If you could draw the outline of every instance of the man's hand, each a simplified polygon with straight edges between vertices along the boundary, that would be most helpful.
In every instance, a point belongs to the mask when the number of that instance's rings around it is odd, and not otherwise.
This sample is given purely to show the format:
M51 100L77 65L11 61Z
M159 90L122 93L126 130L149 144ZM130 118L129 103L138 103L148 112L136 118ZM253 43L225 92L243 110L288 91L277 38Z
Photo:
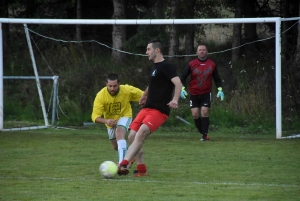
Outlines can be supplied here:
M146 102L147 98L148 90L148 86L140 98L139 101L140 106L144 106Z
M220 96L222 102L224 99L224 94L222 90L222 87L219 87L218 89L217 98L219 98Z
M117 121L113 119L107 119L106 122L107 125L111 127L113 127L117 125Z
M185 87L182 87L181 94L180 92L180 96L182 99L186 99L186 96L189 94L185 91Z
M178 107L178 102L175 100L171 100L173 101L170 101L167 105L171 108L173 109L177 109Z
M145 95L141 96L140 100L139 101L139 105L143 107L145 105L147 98L147 96L143 96Z

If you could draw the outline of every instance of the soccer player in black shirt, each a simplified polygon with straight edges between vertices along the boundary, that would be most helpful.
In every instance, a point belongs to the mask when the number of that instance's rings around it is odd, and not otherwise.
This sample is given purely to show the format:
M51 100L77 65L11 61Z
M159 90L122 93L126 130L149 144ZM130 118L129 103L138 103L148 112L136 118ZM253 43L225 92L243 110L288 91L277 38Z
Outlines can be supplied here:
M128 149L123 161L119 164L118 175L125 175L129 173L127 168L129 161L135 158L137 164L137 168L134 172L134 176L146 176L148 175L144 159L142 147L145 139L162 125L167 119L170 113L170 109L178 109L178 99L179 99L182 86L180 79L177 74L175 66L165 60L162 53L162 43L158 40L154 40L149 42L146 53L148 55L148 59L154 62L149 79L149 84L140 100L140 104L144 105L142 109L138 114L130 126L130 133L128 137L129 141L131 144Z

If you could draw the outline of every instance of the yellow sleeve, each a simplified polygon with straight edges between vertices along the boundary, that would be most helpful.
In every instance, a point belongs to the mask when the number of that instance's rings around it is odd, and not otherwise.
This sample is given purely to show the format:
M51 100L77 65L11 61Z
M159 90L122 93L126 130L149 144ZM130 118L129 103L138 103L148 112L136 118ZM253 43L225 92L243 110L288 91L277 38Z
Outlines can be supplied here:
M143 94L144 92L138 88L128 85L126 85L124 86L128 87L131 93L131 97L130 101L137 102L139 102L139 100Z
M96 96L94 100L93 110L92 113L91 117L93 122L95 123L96 118L103 115L104 111L104 104L102 100L104 100L100 97L103 96L102 91L102 89Z

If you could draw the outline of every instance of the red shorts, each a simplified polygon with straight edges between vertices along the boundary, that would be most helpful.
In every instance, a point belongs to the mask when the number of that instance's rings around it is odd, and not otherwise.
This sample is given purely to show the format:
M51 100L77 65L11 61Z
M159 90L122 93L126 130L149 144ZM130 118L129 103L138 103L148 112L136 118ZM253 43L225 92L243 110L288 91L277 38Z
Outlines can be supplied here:
M158 129L167 119L168 117L168 115L164 114L159 111L155 109L149 108L143 108L137 115L133 121L130 126L130 129L135 131L137 132L142 124L144 124L148 126L149 128L151 133Z

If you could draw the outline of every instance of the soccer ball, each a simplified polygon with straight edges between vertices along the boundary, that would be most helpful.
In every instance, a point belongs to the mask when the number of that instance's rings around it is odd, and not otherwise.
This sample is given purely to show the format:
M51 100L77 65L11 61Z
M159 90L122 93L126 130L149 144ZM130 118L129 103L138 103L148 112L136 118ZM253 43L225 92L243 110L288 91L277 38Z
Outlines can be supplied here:
M114 177L117 173L118 169L117 165L114 162L110 161L105 161L100 165L99 170L102 176L107 179Z

